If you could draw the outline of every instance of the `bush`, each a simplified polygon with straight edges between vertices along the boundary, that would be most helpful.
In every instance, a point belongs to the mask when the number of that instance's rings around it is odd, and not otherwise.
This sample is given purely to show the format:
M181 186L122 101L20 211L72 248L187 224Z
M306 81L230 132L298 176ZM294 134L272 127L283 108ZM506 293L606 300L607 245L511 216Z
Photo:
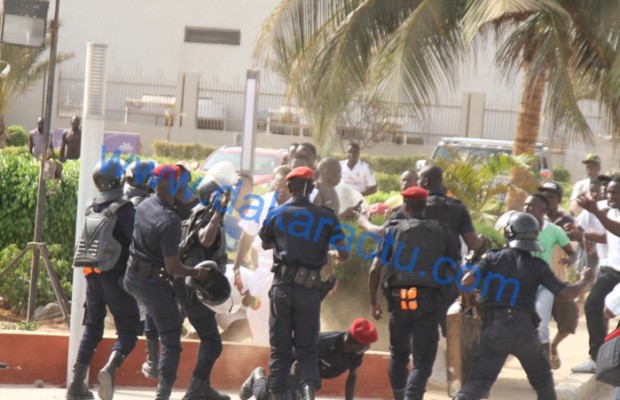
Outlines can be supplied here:
M571 182L571 179L569 171L565 168L561 166L553 166L553 177L554 181L561 182Z
M21 146L17 147L6 147L2 149L0 149L0 155L4 157L5 156L10 156L25 155L29 157L31 157L27 146Z
M370 205L377 203L382 203L389 199L390 198L396 195L399 195L400 191L399 190L391 191L382 191L382 190L366 197L366 202Z
M400 176L396 174L389 174L382 172L375 172L374 174L377 184L378 189L384 192L397 191L400 189Z
M215 150L220 147L193 143L185 143L181 144L177 143L172 143L165 141L157 141L152 144L154 155L158 157L169 157L175 160L174 162L181 160L197 160L202 161Z
M387 174L396 174L400 176L405 170L416 170L416 161L423 159L428 159L428 157L424 155L416 155L409 157L397 157L383 156L369 155L361 154L360 159L368 164L375 173L380 172ZM334 154L330 156L340 160L346 159L346 155L340 154Z
M6 129L7 137L7 146L24 146L28 145L29 139L28 132L23 126L19 125L11 125Z
M0 283L0 290L2 301L10 304L13 310L25 315L27 307L32 257L32 252L27 252L13 268L5 275ZM47 246L51 263L61 282L61 286L70 299L72 289L71 282L72 272L71 263L64 259L62 246L58 244L52 244ZM39 264L40 273L37 285L37 298L36 305L45 305L56 300L54 292L42 258L41 256ZM15 259L21 248L12 244L0 251L0 265L5 266Z

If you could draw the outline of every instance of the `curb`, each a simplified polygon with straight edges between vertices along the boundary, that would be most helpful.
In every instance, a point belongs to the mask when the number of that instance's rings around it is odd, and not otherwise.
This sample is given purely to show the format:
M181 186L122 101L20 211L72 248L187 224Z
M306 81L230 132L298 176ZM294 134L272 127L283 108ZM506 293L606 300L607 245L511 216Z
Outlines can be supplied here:
M590 400L610 391L612 389L611 386L596 380L595 374L573 373L568 377L559 382L555 385L558 400Z

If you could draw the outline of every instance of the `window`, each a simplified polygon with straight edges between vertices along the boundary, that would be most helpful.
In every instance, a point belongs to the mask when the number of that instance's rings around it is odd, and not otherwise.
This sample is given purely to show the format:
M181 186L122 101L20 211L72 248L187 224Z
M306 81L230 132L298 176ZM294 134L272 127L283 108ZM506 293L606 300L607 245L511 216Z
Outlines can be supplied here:
M241 34L240 30L215 28L191 27L185 27L185 42L192 43L226 44L227 45L240 45L240 40Z

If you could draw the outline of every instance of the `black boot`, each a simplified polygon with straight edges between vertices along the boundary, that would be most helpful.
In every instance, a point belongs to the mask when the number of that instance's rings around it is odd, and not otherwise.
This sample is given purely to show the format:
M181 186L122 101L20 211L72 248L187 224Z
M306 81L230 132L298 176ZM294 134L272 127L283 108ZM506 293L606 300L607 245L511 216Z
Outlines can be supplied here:
M210 379L206 379L203 384L202 388L202 392L205 397L203 398L206 400L230 400L230 396L220 393L212 387L211 388Z
M153 339L146 339L146 345L147 359L142 365L142 372L146 378L157 379L158 377L158 372L159 354L160 350L159 345L159 338Z
M120 351L116 350L112 352L112 353L107 364L101 369L98 376L99 382L99 389L98 393L101 400L112 400L114 395L114 387L115 373L122 363L124 359L123 355Z
M165 382L160 379L158 383L156 394L156 399L154 400L169 400L170 398L171 393L172 389L172 385Z
M271 400L289 400L289 397L288 392L283 392L279 393L271 393Z
M402 390L393 390L393 392L394 400L404 400L405 398L405 391L404 389Z
M75 363L73 371L73 380L69 386L67 391L66 398L68 400L83 400L94 399L93 393L89 391L87 385L84 383L89 366L85 364Z
M205 400L206 396L203 393L202 389L204 384L205 384L205 380L200 379L192 376L189 387L182 400Z
M307 384L303 384L301 389L302 393L302 400L315 400L315 388Z
M246 400L250 399L253 395L253 391L254 383L257 380L265 377L264 372L264 368L260 367L255 368L250 375L242 385L240 389L239 396L240 400Z

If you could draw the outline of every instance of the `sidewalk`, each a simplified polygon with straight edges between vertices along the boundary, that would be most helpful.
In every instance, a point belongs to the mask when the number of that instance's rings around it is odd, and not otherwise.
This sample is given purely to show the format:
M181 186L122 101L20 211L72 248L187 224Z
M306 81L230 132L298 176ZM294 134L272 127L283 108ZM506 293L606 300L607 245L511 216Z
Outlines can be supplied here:
M582 317L576 334L568 337L560 346L562 365L559 370L554 371L558 400L613 400L612 388L597 381L593 374L572 374L570 368L584 361L587 356L587 345L588 337L584 317ZM497 381L491 390L491 399L504 400L536 400L535 394L530 386L518 360L510 358L504 367ZM14 380L5 380L5 384L0 384L0 400L35 400L64 399L66 390L58 384L43 383L44 388L36 388L34 382L21 385L14 385ZM129 399L154 399L155 387L134 387L132 383L141 385L135 376L128 380L130 386L119 386L114 398L122 400ZM367 367L371 370L361 379L366 380L372 378L371 386L382 385L386 389L382 393L390 392L389 383L380 377L387 377L386 364L373 364L369 358ZM445 387L429 386L424 400L445 400L449 398ZM172 399L179 400L184 396L183 382L178 382L177 388L174 392ZM219 382L215 379L214 386L234 388L236 386ZM233 357L238 366L233 369L243 369L243 365L238 365L239 355L235 353ZM252 355L245 353L242 358L253 365L250 361ZM238 399L237 394L229 389L228 393L234 400ZM188 343L183 353L190 353L190 347ZM321 397L319 399L335 399L339 397ZM97 387L91 389L97 398ZM46 368L54 368L48 362ZM226 380L232 382L229 378L217 378ZM19 369L25 372L22 365Z

